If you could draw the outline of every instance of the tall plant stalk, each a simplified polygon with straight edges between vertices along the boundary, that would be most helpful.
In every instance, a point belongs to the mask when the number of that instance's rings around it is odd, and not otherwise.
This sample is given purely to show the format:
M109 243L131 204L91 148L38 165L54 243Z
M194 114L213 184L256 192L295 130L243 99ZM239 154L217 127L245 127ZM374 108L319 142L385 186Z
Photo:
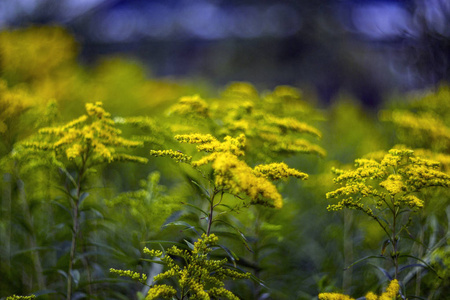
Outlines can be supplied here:
M67 295L66 299L69 300L71 299L72 289L72 282L73 278L72 273L73 269L73 265L76 252L77 241L80 228L79 219L79 211L81 202L81 198L83 190L82 184L83 184L86 167L87 157L88 153L84 152L82 156L81 166L78 171L78 179L75 186L76 192L74 197L70 196L72 209L72 216L73 220L72 235L69 263L67 278ZM71 196L70 190L66 184L67 191Z

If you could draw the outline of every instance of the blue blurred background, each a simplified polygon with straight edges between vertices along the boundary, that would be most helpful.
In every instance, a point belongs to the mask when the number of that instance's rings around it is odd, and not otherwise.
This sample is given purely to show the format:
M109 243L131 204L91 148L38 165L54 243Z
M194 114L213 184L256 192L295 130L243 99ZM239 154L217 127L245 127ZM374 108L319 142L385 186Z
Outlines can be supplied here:
M334 0L311 1L307 0L274 1L270 0L154 0L0 0L0 28L5 29L29 26L35 24L58 24L67 28L76 38L80 45L80 61L90 65L103 56L120 53L143 62L152 76L167 76L205 78L212 83L221 85L231 81L248 81L260 88L272 88L277 85L284 84L312 88L326 104L342 90L352 94L369 106L376 106L387 93L431 87L450 79L450 0L398 0L394 1Z

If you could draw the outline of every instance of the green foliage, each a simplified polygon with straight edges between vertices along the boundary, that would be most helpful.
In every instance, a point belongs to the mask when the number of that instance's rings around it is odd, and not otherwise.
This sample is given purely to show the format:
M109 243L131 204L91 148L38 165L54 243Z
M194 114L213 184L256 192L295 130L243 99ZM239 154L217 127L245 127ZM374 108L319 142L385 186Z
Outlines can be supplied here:
M143 252L152 256L159 257L164 264L168 266L168 270L154 277L155 282L163 281L174 277L177 289L172 289L164 285L155 285L150 288L146 299L155 299L162 296L166 299L171 299L177 294L173 293L178 290L179 294L175 297L178 299L207 299L221 297L234 300L239 298L223 287L225 278L238 279L249 278L251 273L242 273L226 267L227 259L217 260L210 259L209 255L213 247L217 246L218 238L213 234L208 235L204 234L193 244L188 244L191 250L182 250L175 246L166 250L164 254L160 251L156 251L145 248ZM186 265L181 267L175 262L174 257L181 257Z
M449 294L449 226L450 114L449 87L443 83L437 90L402 96L379 111L379 120L350 96L342 95L329 106L319 110L313 97L294 87L280 85L272 90L258 90L251 83L235 82L219 88L189 79L153 78L139 62L118 58L106 58L89 68L77 62L77 44L65 30L55 27L33 27L0 32L0 298L5 299L30 299L34 296L8 296L13 294L36 295L36 299L317 299L351 299L351 295L365 295L366 299L418 298L443 299ZM327 204L331 210L344 210L338 214L326 213Z

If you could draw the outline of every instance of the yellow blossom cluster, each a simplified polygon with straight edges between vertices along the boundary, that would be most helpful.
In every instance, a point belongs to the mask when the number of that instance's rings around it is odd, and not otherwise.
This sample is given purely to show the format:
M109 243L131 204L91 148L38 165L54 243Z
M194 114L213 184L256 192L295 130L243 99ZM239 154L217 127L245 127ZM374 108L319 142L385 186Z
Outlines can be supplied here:
M244 161L240 160L235 156L229 153L218 153L212 165L214 172L216 186L229 191L234 194L244 193L251 198L252 203L281 208L282 206L282 198L275 185L265 178L257 176L252 168L247 165Z
M5 299L8 300L31 300L36 298L36 296L34 295L28 296L24 296L12 295L14 296L9 296Z
M277 87L273 92L259 95L257 90L249 83L241 82L236 82L229 85L218 99L203 100L198 95L181 98L179 102L172 107L170 111L185 115L193 115L198 117L209 126L204 127L210 129L214 136L220 137L245 135L248 139L246 151L255 156L258 160L267 161L277 158L281 155L290 155L298 153L307 153L316 154L323 157L327 154L324 149L309 140L305 135L320 139L322 135L318 129L310 125L304 120L300 121L298 112L307 119L309 115L314 115L305 103L300 101L300 92L294 88L286 86ZM196 130L192 128L184 128L177 124L173 124L173 130L177 132L183 131L187 132Z
M300 133L307 133L320 138L323 136L320 131L314 127L290 117L280 118L269 114L265 116L268 124L277 126L283 133L289 131Z
M384 119L391 121L401 128L409 130L410 134L415 137L424 139L428 137L432 141L445 140L447 143L450 142L450 128L446 126L444 122L434 115L428 113L424 113L418 114L408 111L399 110L395 110L389 113L385 112Z
M230 193L234 195L244 194L248 196L253 204L261 204L271 207L282 208L282 198L276 187L271 181L284 178L293 177L303 179L307 179L308 175L297 170L290 168L285 163L276 163L265 165L258 165L253 169L243 160L238 157L245 155L244 149L246 144L246 137L242 134L235 138L228 136L221 142L209 134L187 134L185 135L176 135L175 139L182 143L197 144L197 151L208 153L206 155L197 160L193 161L191 157L177 151L169 150L151 150L150 154L154 156L168 156L178 162L184 162L189 163L196 168L203 166L207 164L211 164L213 171L213 181L217 189Z
M12 127L17 127L20 116L24 114L37 100L33 97L24 89L19 86L9 88L6 81L0 79L0 135L6 135L7 131L10 131ZM9 135L14 135L10 132Z
M76 56L75 40L66 32L62 28L56 27L31 27L24 29L9 30L0 32L0 67L4 75L11 78L25 80L41 78L49 74L62 65L73 62Z
M327 193L327 199L334 198L341 199L339 203L328 206L328 210L339 210L345 207L349 208L360 209L371 215L371 211L368 206L375 204L377 208L390 207L409 207L415 210L423 208L424 204L417 193L423 188L437 186L450 187L450 176L440 171L439 170L439 163L415 156L413 151L408 149L392 149L379 160L371 159L359 159L355 161L356 169L350 170L333 170L338 176L333 180L342 186L334 191ZM362 199L373 199L373 202L362 203Z
M228 99L237 98L241 100L245 99L250 100L257 98L258 98L258 92L255 87L251 84L246 82L231 82L227 87L222 93L222 97L226 99Z
M319 300L355 300L355 299L347 295L336 293L322 293L318 295Z
M84 115L62 126L43 128L39 130L40 134L48 137L52 141L46 142L40 141L22 143L25 147L43 150L53 150L59 154L64 153L66 158L70 160L88 162L92 165L104 162L121 161L133 161L141 163L146 163L147 159L141 157L119 153L116 153L117 148L129 148L142 146L142 142L128 140L121 137L121 131L115 127L115 123L111 118L110 114L103 109L101 101L94 104L90 103L86 104L87 115Z
M397 129L397 135L401 142L411 147L420 148L426 148L438 152L449 153L450 149L450 106L448 100L450 96L450 86L446 85L442 85L435 89L427 93L416 96L404 107L382 112L380 115L381 120L393 123Z
M270 180L274 180L283 179L290 177L295 177L301 179L308 179L308 174L304 173L292 168L289 168L287 164L283 163L273 163L269 164L263 165L258 165L254 167L254 172L257 176L266 178Z
M236 138L228 136L224 138L224 142L220 142L210 134L188 134L186 135L176 135L175 139L182 143L199 144L196 149L200 152L215 153L221 152L225 152L230 153L236 156L241 156L245 154L243 150L245 146L246 139L244 135L242 134Z
M138 273L130 270L120 270L112 268L110 268L110 272L121 276L129 277L134 280L138 281L144 284L146 283L147 279L147 275L142 273Z
M168 270L154 277L155 282L170 278L174 278L183 294L181 298L209 300L221 296L234 300L240 299L230 291L225 289L223 281L228 278L235 279L243 279L251 277L249 273L243 273L224 267L228 259L216 260L211 260L207 255L212 251L212 247L217 246L218 238L214 234L208 235L204 234L195 242L192 250L182 250L174 246L166 250L164 257L161 252L147 249L143 249L145 253L159 257L167 265ZM176 289L170 286L164 285L153 285L150 289L146 299L156 299L160 297L164 299L171 299L176 293ZM182 267L177 264L173 257L180 257L187 263Z
M177 162L190 163L192 159L192 157L184 154L183 153L179 151L169 150L150 150L150 155L157 157L169 157L173 159Z
M365 299L368 300L394 300L398 298L400 289L399 283L397 279L395 279L390 282L388 288L387 286L386 292L382 293L382 295L378 296L374 293L370 292L365 295ZM322 293L318 295L319 300L355 300L355 299L347 295L336 293Z
M172 299L176 296L177 292L173 287L168 285L163 284L161 285L154 285L149 291L145 299L146 300L154 300L163 298L164 299Z
M381 294L383 295L378 296L372 292L370 292L365 296L367 300L389 300L396 299L398 295L399 297L400 286L398 280L394 279L390 283L386 290L387 291Z
M254 152L257 157L265 158L263 156L275 157L281 154L291 155L297 153L309 153L316 154L323 157L327 154L324 149L302 137L305 133L318 138L322 137L320 131L304 122L301 122L292 117L277 117L270 112L255 108L253 105L247 105L247 108L237 107L239 105L231 103L228 108L221 108L221 113L226 115L222 116L223 126L220 133L227 135L245 134L249 140L249 150Z
M183 116L189 116L201 118L209 118L209 113L208 104L198 95L189 96L181 97L177 103L171 107L171 113L177 114Z

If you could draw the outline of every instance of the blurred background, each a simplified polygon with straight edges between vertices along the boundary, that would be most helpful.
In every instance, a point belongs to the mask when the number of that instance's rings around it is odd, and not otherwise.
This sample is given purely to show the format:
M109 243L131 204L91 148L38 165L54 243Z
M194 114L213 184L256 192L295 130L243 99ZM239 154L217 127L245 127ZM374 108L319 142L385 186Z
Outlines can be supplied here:
M281 83L312 89L324 103L328 103L340 92L344 91L363 101L367 106L377 106L386 93L399 92L432 87L450 79L449 67L450 51L450 0L324 0L320 1L298 0L273 1L269 0L100 0L0 0L0 29L8 29L32 25L57 24L66 28L78 39L81 63L92 64L102 56L119 53L143 62L148 73L157 77L185 77L205 79L213 84L222 85L231 81L249 81L259 88L272 88Z

